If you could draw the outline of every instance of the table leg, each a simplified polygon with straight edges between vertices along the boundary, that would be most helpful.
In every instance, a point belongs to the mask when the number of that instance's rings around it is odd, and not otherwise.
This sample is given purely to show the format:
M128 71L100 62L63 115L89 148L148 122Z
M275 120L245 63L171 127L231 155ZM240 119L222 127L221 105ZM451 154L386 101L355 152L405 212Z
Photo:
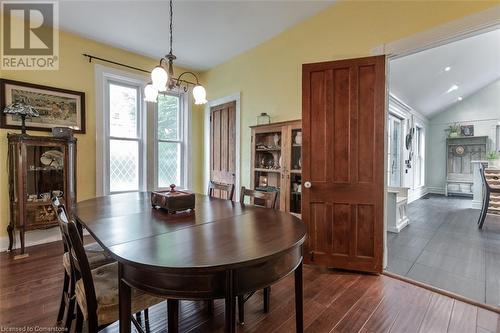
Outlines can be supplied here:
M225 332L232 333L236 332L236 294L234 288L234 274L232 270L228 270L226 274L226 284L225 307Z
M120 333L131 333L131 323L130 319L131 315L131 289L129 285L125 283L122 279L123 274L122 276L123 264L118 262L119 272L118 276L119 282L119 323Z
M296 269L294 273L295 273L295 301L296 323L296 333L303 333L303 285L302 258L299 265Z
M178 323L179 317L178 319L179 305L179 300L175 299L169 299L167 302L168 328L168 332L171 333L178 333L179 328Z

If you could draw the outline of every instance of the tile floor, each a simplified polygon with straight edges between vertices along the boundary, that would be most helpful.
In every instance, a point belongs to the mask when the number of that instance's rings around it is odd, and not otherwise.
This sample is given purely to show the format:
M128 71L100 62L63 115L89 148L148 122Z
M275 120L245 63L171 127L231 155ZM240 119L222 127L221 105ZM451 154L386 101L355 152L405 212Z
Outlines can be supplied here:
M471 199L458 197L448 197L436 195L431 195L411 203L408 207L408 214L411 224L398 234L388 232L388 266L385 270L483 302L493 305L500 306L500 218L489 214L482 231L477 228L477 221L479 210L471 209Z

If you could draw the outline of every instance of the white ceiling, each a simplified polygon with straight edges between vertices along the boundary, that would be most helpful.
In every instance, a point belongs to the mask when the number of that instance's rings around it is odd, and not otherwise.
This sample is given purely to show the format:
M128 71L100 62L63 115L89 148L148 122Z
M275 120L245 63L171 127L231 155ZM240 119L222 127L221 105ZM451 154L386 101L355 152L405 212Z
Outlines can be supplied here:
M242 1L238 0L226 1L187 1L174 1L174 41L173 50L178 59L176 64L195 70L205 70L217 65L271 38L288 28L328 7L334 1ZM78 1L62 0L59 5L61 29L114 46L158 59L168 53L169 6L167 0L147 1Z
M461 95L464 99L490 83L500 78L500 28L493 31L430 49L390 61L390 92L410 106L430 118L440 111L444 110L455 103L459 103L458 99ZM447 92L453 85L457 85L458 89L448 93ZM444 70L447 66L452 68L448 71Z

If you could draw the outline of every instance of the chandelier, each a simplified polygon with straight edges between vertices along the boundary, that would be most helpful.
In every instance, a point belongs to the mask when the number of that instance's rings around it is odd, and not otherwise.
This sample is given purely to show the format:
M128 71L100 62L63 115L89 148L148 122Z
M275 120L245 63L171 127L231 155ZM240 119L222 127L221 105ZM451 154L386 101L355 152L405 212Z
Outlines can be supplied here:
M170 0L170 50L167 55L160 59L160 63L151 72L151 81L144 89L145 100L149 102L157 102L158 93L176 89L183 89L185 93L188 91L190 85L194 86L192 90L195 104L205 104L207 101L205 88L200 84L197 76L193 72L187 71L182 73L176 78L174 74L173 66L173 62L176 58L172 51L173 37L173 1ZM195 78L196 82L191 82L184 79L183 77L190 75ZM163 68L166 63L167 69Z

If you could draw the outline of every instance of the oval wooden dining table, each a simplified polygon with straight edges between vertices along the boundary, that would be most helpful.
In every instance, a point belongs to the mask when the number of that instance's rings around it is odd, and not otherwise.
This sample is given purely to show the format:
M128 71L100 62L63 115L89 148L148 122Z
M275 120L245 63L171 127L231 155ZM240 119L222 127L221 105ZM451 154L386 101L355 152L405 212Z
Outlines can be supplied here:
M73 211L74 217L111 256L119 262L119 302L120 332L131 332L131 287L174 300L199 300L225 299L225 332L236 332L236 296L264 288L294 272L295 278L296 332L303 332L302 275L302 246L306 236L304 224L297 218L284 212L212 198L202 195L196 195L195 211L171 214L151 206L150 192L135 192L95 198L77 203ZM177 318L168 318L169 332L178 330Z

